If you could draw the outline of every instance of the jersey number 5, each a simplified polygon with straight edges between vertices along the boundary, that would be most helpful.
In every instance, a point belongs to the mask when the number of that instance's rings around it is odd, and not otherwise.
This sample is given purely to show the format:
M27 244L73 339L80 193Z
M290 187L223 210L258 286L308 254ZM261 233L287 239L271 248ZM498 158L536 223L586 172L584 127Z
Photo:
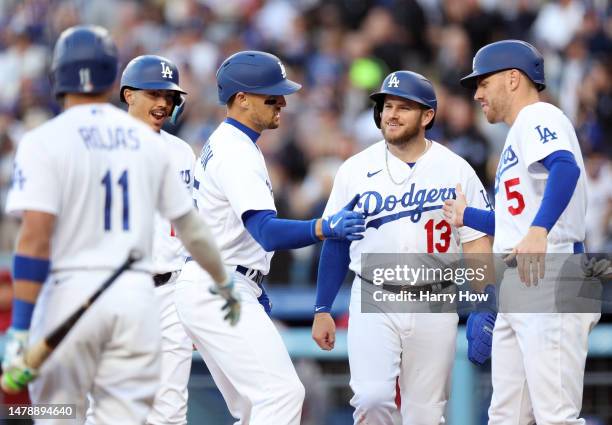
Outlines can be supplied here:
M427 232L427 253L433 253L435 247L435 251L441 253L447 252L449 248L451 239L451 227L447 221L443 220L434 225L434 220L430 218L424 226ZM439 236L441 242L434 243L434 229L442 232Z
M104 218L104 231L111 231L111 218L113 195L113 182L110 169L104 176L101 182L105 189ZM121 174L117 182L117 184L122 188L122 227L124 231L129 231L129 196L128 173L125 169Z
M513 186L520 185L520 180L517 176L517 178L510 179L504 182L504 184L506 195L508 201L513 200L517 200L517 206L508 206L508 211L513 215L519 215L523 211L525 207L525 203L523 195L517 190L511 190Z

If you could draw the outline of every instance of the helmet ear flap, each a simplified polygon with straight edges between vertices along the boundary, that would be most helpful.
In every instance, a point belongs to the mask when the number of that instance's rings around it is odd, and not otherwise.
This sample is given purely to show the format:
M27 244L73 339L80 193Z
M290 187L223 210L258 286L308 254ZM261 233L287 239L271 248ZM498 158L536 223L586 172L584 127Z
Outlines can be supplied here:
M171 115L171 119L170 120L173 125L177 125L176 124L179 118L183 111L185 103L185 99L183 95L178 94L175 99L174 104Z
M382 106L381 102L376 102L373 108L373 116L375 124L376 124L377 128L381 129L381 120Z

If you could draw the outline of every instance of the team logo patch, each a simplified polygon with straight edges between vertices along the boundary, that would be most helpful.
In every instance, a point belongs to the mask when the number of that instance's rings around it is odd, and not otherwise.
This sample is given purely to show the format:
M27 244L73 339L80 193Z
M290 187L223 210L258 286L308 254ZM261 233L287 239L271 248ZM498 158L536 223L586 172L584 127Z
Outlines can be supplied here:
M487 208L492 211L493 209L493 207L489 199L489 197L487 193L486 193L484 189L482 189L481 188L480 193L484 200L486 208Z
M200 162L204 171L206 168L207 164L209 161L213 156L213 152L209 141L207 141L203 148L201 152L200 158Z
M18 166L16 162L15 161L13 169L13 173L10 185L10 188L13 189L23 190L24 184L26 180L23 174L23 173L22 169Z
M398 88L399 86L400 81L397 77L395 73L393 73L390 78L388 83L388 87L391 88Z
M540 140L543 144L546 143L551 140L557 140L557 133L555 132L550 131L548 127L544 127L543 130L541 125L539 125L535 127L539 135L540 139Z
M286 71L284 65L279 61L278 60L278 64L281 70L282 77L283 79L286 78Z
M499 183L502 175L508 170L514 166L518 164L518 158L513 150L510 144L502 153L498 166L496 174L495 188L494 191L497 195Z
M191 181L191 170L187 169L188 170L181 170L180 173L181 180L187 185L189 185Z
M161 74L162 78L167 78L172 79L173 77L173 72L171 68L164 62L162 62L164 61L160 62L162 69Z

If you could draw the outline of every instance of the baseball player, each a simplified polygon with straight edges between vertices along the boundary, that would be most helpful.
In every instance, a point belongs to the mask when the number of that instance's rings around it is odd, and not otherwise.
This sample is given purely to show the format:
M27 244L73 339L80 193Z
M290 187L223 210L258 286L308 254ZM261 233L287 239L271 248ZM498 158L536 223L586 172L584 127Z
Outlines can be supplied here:
M437 105L436 97L432 84L422 75L409 71L396 71L386 77L379 92L373 94L375 123L382 131L384 139L347 160L339 169L325 212L336 210L356 192L360 194L356 209L366 216L366 229L363 239L352 242L326 241L322 250L318 276L315 315L312 332L314 341L324 350L334 349L335 325L329 311L348 269L357 274L352 285L348 334L348 351L351 374L350 386L355 394L350 403L354 408L354 424L391 425L396 407L396 376L400 383L402 424L440 424L449 395L451 370L454 357L458 317L456 313L364 313L361 308L362 292L373 286L371 282L360 279L362 267L362 254L379 253L486 253L491 251L489 239L482 233L471 229L455 232L443 216L442 207L444 200L454 196L456 181L461 181L471 202L485 207L484 189L474 171L466 161L438 143L425 138L425 130L433 126ZM436 293L453 288L451 281L415 286L417 293Z
M176 301L179 316L206 363L232 414L241 425L298 425L300 421L304 390L281 338L269 317L270 306L261 284L275 250L307 246L326 238L359 239L364 228L362 214L352 211L354 200L329 217L302 221L277 218L271 184L264 158L257 145L258 136L264 130L278 128L282 109L286 106L285 96L297 91L301 86L287 79L284 66L277 56L257 51L243 51L232 55L223 62L217 72L219 102L227 107L227 117L210 136L195 167L194 198L201 216L209 225L220 247L224 263L233 270L237 289L243 301L243 320L234 328L209 313L209 305L216 305L221 302L198 290L211 277L192 262L186 263L177 282Z
M586 189L584 165L577 137L569 119L555 106L541 101L539 92L545 89L543 56L530 44L519 40L505 40L483 46L474 57L473 72L460 81L464 86L475 89L474 99L479 102L489 123L505 122L510 128L498 166L495 185L495 212L465 206L472 203L459 194L456 201L446 201L445 216L456 226L466 225L494 235L494 252L507 254L506 263L516 260L517 266L505 270L501 288L521 281L535 294L537 289L560 278L560 267L552 256L545 260L544 253L582 253L585 234ZM493 334L492 361L493 394L489 414L489 424L585 424L580 417L584 372L588 343L588 335L599 319L600 314L554 313L505 313L498 313ZM473 329L477 335L483 330Z
M156 213L153 249L153 266L155 289L155 294L160 306L162 343L161 348L161 383L156 395L152 410L147 420L148 424L158 425L187 424L187 389L182 383L188 381L191 367L192 349L192 342L185 332L177 314L174 299L175 283L187 255L170 222ZM128 105L128 114L144 122L164 138L177 163L175 172L186 185L191 194L193 183L193 172L195 156L191 147L186 142L160 129L168 118L174 123L180 114L184 104L184 92L179 85L179 71L175 64L167 58L154 55L143 55L135 58L128 63L121 77L120 99Z
M12 322L3 362L2 386L13 391L22 389L31 381L30 392L33 403L76 404L76 419L83 422L88 391L95 402L94 417L99 424L143 424L149 411L159 382L159 314L151 280L152 233L155 209L172 222L186 247L218 285L218 290L229 303L231 320L238 320L240 307L231 276L227 275L209 230L198 216L183 182L176 176L165 141L144 124L108 103L117 69L117 50L107 31L100 26L71 27L60 35L54 50L52 64L53 91L65 110L62 114L23 136L16 155L14 176L6 205L7 212L21 215L23 220L14 258L14 297ZM40 341L73 313L124 260L132 248L140 251L144 258L118 277L115 283L92 305L38 371L25 364L24 353L29 343ZM60 417L44 423L64 423Z

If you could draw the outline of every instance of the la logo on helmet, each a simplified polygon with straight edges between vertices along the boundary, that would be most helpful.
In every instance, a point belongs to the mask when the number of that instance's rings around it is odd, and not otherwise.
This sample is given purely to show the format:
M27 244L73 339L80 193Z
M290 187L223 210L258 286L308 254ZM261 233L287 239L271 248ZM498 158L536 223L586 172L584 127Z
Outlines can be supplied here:
M396 76L394 72L388 82L388 87L391 88L398 88L399 86L400 81Z
M285 78L286 78L286 71L284 65L279 61L278 60L278 64L281 70L282 77Z
M162 77L165 78L172 78L173 72L171 68L164 62L163 61L159 63L161 63L162 71Z

